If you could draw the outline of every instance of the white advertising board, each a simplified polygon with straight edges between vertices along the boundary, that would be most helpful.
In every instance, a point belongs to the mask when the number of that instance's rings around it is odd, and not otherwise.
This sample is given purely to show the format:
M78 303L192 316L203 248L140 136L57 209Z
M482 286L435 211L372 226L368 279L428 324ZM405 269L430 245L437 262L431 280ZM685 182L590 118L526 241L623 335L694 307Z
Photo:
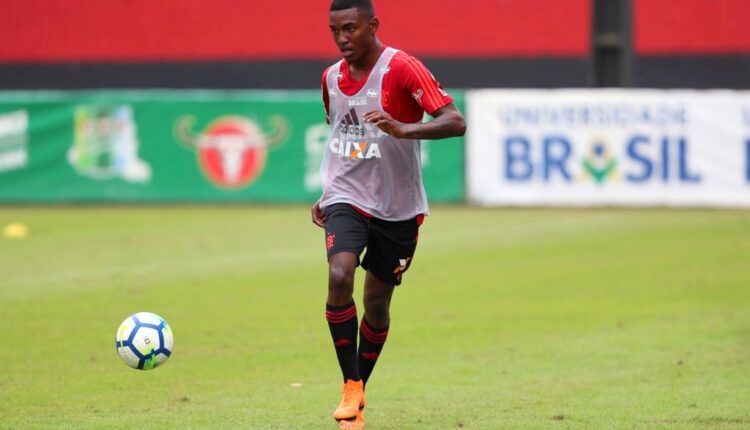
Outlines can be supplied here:
M478 90L468 92L467 183L468 201L484 205L575 205L586 206L611 205L750 207L750 92L681 90L572 90Z

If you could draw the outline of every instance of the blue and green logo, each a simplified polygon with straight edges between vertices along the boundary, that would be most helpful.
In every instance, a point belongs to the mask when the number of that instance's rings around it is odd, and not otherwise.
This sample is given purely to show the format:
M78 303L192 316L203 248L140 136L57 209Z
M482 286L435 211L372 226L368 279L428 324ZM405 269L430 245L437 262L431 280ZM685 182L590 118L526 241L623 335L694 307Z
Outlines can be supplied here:
M602 184L609 178L615 176L618 164L617 160L613 155L606 143L602 140L595 140L592 145L589 152L582 162L584 175L590 177L595 183Z

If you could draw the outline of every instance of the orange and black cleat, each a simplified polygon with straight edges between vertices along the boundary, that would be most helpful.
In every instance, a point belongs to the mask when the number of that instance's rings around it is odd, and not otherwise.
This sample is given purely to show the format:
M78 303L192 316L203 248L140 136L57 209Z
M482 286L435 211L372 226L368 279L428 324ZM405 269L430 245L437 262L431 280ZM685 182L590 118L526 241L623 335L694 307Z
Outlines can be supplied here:
M356 381L350 379L343 384L342 391L342 398L340 403L333 413L334 418L337 420L350 420L355 419L364 401L364 389L362 380Z
M365 425L364 416L364 410L358 410L356 414L355 418L347 420L339 420L339 429L364 429Z

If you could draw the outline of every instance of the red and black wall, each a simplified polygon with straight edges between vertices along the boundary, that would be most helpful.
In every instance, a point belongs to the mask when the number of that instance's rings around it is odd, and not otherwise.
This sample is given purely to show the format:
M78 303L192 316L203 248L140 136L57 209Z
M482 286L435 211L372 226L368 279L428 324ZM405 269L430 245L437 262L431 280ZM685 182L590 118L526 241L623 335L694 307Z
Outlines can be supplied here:
M324 68L339 59L328 28L328 0L158 0L135 0L108 2L96 0L0 0L6 4L0 22L0 88L147 88L151 87L252 88L316 88ZM374 0L381 23L380 40L421 58L445 86L455 87L516 86L537 87L586 86L590 42L590 0L408 0Z
M634 53L633 84L641 87L674 88L750 88L750 0L632 0L633 22L633 47Z
M328 29L328 0L135 0L119 1L79 0L0 0L0 89L55 88L316 88L323 69L339 58ZM592 38L593 0L374 0L381 23L380 40L420 57L446 87L584 87L593 85ZM631 85L645 87L750 88L750 0L629 0L632 21Z

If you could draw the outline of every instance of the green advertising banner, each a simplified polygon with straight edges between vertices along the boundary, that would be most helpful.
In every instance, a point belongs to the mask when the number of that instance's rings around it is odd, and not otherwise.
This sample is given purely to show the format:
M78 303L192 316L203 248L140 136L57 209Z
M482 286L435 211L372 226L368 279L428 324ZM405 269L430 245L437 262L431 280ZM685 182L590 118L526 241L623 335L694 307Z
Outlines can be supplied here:
M0 92L0 202L311 202L319 197L321 190L319 167L326 146L328 129L319 91L159 91L56 92ZM425 184L430 201L462 201L464 193L464 139L450 139L423 143L423 171ZM463 95L455 93L458 104L463 105Z

